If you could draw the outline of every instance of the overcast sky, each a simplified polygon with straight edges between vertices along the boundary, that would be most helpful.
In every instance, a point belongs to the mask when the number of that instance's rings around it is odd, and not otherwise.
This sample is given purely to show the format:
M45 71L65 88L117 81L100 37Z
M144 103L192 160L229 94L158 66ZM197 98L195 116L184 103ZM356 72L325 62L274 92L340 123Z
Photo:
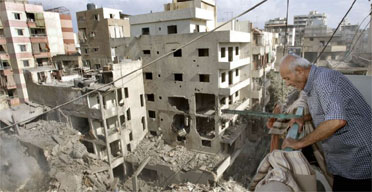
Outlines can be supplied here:
M163 10L163 4L172 2L172 0L32 0L30 1L41 2L46 9L63 6L69 9L71 13L74 25L74 29L76 32L76 12L86 10L86 3L93 3L100 7L120 9L124 14L134 15L152 12L158 12ZM335 28L350 6L353 0L290 0L289 11L289 23L292 24L294 15L307 14L312 10L328 14L328 26ZM240 18L240 20L248 20L252 21L254 25L262 29L266 20L278 17L285 17L286 13L286 0L268 0L268 1L256 9ZM255 4L262 0L216 0L217 8L218 21L224 21L248 9ZM365 0L357 0L357 1L352 10L349 14L348 19L352 24L359 24L362 20L369 13L371 1Z

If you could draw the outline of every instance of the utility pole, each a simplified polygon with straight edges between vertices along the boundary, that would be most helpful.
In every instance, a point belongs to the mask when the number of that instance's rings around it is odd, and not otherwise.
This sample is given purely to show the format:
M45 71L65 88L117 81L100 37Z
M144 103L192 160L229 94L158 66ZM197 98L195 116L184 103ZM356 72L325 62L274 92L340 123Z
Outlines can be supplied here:
M371 55L372 53L372 15L370 15L370 24L369 28L368 41L368 49L367 53L368 51ZM370 60L368 67L367 75L372 75L372 57L367 58ZM371 4L371 13L372 11L372 2Z

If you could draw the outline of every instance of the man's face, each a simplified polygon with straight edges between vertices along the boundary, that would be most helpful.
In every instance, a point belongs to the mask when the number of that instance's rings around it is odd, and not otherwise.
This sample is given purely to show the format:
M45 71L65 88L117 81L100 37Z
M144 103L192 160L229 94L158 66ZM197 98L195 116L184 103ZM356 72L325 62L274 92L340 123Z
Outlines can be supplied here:
M291 86L299 90L303 90L306 84L307 78L306 80L305 72L304 68L300 67L296 67L293 72L289 69L289 65L286 63L285 63L281 66L280 70L280 74L283 79L286 83L287 86Z

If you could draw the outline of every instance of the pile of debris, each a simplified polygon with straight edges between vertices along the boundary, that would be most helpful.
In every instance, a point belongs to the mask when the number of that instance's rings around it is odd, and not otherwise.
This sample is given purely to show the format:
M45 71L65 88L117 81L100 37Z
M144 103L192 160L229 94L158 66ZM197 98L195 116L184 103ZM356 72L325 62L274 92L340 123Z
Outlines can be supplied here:
M16 171L17 167L25 167L29 178L22 179L23 182L17 184L11 188L1 185L0 190L27 190L56 191L104 191L116 188L117 180L110 180L108 171L109 167L106 162L97 159L92 155L88 153L86 148L79 140L81 135L78 131L74 130L65 124L53 121L38 121L26 125L19 129L19 136L3 136L1 148L0 152L4 152L9 151L8 143L13 143L12 153L19 154L19 159L11 162L12 158L4 159L2 154L1 175L1 184L8 177L13 179L17 179L12 172ZM42 183L43 180L43 186L35 186L35 183ZM33 177L36 175L43 175L38 177ZM34 181L39 178L41 181Z
M137 147L135 151L130 154L126 159L131 162L140 162L150 156L151 160L149 161L149 165L164 165L169 166L171 170L176 171L188 171L194 169L198 169L207 171L212 171L217 165L224 157L220 155L205 154L203 153L191 151L180 145L173 147L165 143L160 136L154 136L149 134L141 142Z

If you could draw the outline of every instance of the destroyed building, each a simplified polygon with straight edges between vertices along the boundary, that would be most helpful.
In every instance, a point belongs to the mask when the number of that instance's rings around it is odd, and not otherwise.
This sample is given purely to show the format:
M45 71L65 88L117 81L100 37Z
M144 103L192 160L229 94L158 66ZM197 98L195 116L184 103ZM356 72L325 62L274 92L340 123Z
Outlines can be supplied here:
M144 69L144 79L149 130L155 133L162 133L165 140L170 143L183 145L190 149L215 153L231 153L240 147L234 144L243 142L239 134L231 140L224 140L224 135L235 123L238 115L222 114L220 109L234 109L238 110L249 109L256 104L265 103L263 99L266 96L266 104L269 98L264 94L267 83L264 79L264 71L270 70L275 57L272 50L275 45L268 46L264 43L274 40L272 36L265 41L263 32L255 35L249 31L244 32L227 30L214 32L210 35L190 45L175 52L168 57ZM175 1L171 4L166 4L163 12L130 16L131 30L131 38L124 38L121 42L116 39L112 42L117 49L116 55L123 58L142 58L144 65L160 56L179 47L197 37L203 32L207 32L215 28L216 15L215 10L215 1L196 1Z
M0 46L1 80L2 93L4 92L7 97L9 105L16 105L23 102L28 101L28 95L23 70L40 66L50 65L51 57L57 54L68 54L76 52L73 33L71 17L68 12L56 12L56 10L45 11L40 3L29 2L26 0L13 1L9 0L0 0L0 7L1 12L0 17Z
M117 177L123 176L124 170L124 158L129 152L133 151L148 131L147 127L142 74L141 70L126 77L119 80L119 78L141 67L141 61L134 61L126 60L121 63L107 66L102 71L90 73L85 73L78 77L76 75L64 76L60 80L56 80L52 72L53 68L47 67L30 69L25 73L27 87L30 91L29 95L30 100L50 107L54 107L71 100L93 90L98 89L98 91L83 97L83 98L63 107L55 113L55 119L59 121L66 118L71 127L79 131L82 135L80 139L86 147L89 153L93 154L97 158L107 161L109 165L109 172L112 179L114 175ZM103 84L114 82L106 87L102 87Z

